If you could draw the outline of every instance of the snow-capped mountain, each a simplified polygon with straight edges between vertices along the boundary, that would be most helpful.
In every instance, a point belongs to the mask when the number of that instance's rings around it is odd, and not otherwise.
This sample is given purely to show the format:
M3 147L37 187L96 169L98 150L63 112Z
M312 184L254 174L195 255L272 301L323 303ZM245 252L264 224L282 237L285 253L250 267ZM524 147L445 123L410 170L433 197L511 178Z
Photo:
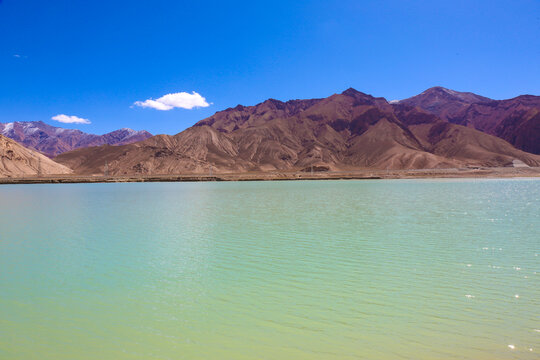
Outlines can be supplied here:
M76 129L67 129L49 125L41 121L35 122L20 122L0 123L0 134L12 139L31 149L37 150L52 158L61 153L75 149L84 147L104 145L123 145L147 139L153 135L148 132L143 130L137 131L127 128L120 129L103 135L88 134Z

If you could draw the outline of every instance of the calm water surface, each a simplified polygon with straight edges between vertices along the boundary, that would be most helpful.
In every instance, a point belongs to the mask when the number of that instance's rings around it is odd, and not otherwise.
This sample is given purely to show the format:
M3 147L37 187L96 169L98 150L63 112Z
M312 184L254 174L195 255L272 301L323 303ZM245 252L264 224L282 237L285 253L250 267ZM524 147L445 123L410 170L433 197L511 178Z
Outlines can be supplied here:
M388 181L356 181L22 185L0 187L0 359L440 359L540 359L540 180L392 180Z

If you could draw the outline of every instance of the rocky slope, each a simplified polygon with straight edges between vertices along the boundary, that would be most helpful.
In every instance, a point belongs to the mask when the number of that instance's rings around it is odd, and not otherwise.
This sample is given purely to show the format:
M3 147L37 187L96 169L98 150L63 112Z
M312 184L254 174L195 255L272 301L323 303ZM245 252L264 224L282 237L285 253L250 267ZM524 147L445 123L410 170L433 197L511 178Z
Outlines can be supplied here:
M421 94L408 99L399 101L399 103L419 107L438 116L442 119L452 123L467 126L501 138L509 142L519 149L540 155L540 96L524 95L505 100L493 100L470 93L463 93L438 87L426 90Z
M37 152L26 148L14 141L4 136L0 135L0 177L9 177L32 176L40 175L65 174L72 173L71 169L57 163L45 156Z
M221 111L174 136L160 135L133 144L113 147L105 146L80 149L59 155L54 159L81 174L101 173L106 162L111 174L138 174L208 173L211 169L216 172L306 169L314 165L317 169L344 170L363 168L396 169L409 169L476 166L505 166L516 158L531 166L540 166L540 157L516 149L506 141L470 128L450 123L431 113L405 103L390 104L383 98L376 98L349 88L345 92L322 99L281 101L271 99L254 106L239 106Z
M143 140L153 136L146 131L137 131L127 128L121 129L102 135L87 134L79 130L56 127L38 121L36 122L22 122L0 123L0 134L10 138L31 149L37 150L52 158L60 153L83 147L105 145L103 144L116 145L123 145Z

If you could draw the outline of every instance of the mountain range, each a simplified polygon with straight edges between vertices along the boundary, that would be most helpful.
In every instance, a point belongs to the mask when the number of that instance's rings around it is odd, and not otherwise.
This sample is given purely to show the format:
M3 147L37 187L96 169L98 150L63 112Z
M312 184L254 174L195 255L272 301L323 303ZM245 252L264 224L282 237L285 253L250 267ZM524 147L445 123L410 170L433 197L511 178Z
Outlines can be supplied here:
M216 172L236 172L305 169L314 165L317 169L346 170L365 168L396 169L446 168L474 166L505 166L518 159L529 166L540 166L540 156L521 151L503 139L477 129L484 122L475 120L469 123L459 120L463 110L475 105L494 109L492 113L482 114L505 124L509 117L524 116L528 124L530 115L539 109L533 104L524 114L522 106L512 106L503 114L496 113L507 103L521 103L520 97L511 100L495 101L470 93L462 93L437 87L409 99L391 102L352 89L320 99L281 101L270 99L254 106L238 106L221 111L176 135L158 135L136 143L120 146L104 146L84 148L61 154L54 159L81 174L101 173L106 162L111 174L138 174L207 173L211 167ZM512 134L516 134L522 129L514 129Z
M61 153L79 148L93 146L97 146L106 144L111 145L122 145L144 140L153 135L146 131L137 131L127 128L120 129L103 135L97 135L85 133L79 130L62 128L49 125L41 121L33 121L31 122L20 122L0 123L0 134L10 138L18 142L26 147L43 153L51 158Z
M451 123L467 126L504 139L519 149L536 154L540 154L540 96L524 95L505 100L494 100L470 93L459 92L439 87L429 89L418 95L398 102L400 103L419 107Z
M351 88L327 98L283 101L270 99L253 106L238 106L220 111L177 134L151 136L148 132L123 129L103 135L86 134L80 131L57 128L41 122L20 122L0 124L0 132L27 147L48 154L61 167L56 168L48 162L40 161L59 173L73 172L81 175L102 174L106 163L110 175L234 172L314 169L318 171L368 169L427 169L431 168L496 167L518 163L540 167L540 96L524 95L509 100L494 100L474 94L435 87L416 96L398 101L388 101L381 97L374 97ZM36 174L34 152L3 138L1 152L4 169L18 152L17 164L25 164L23 174ZM15 176L18 168L10 165L11 176Z

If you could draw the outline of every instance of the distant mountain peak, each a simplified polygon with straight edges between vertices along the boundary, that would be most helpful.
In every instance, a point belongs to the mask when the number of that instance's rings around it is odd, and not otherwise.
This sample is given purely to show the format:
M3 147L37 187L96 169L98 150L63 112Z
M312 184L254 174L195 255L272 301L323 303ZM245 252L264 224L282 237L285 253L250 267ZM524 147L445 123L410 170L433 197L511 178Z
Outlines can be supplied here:
M436 86L428 89L421 93L423 94L436 93L448 94L447 95L458 97L461 93L457 91L453 90L440 86Z
M511 99L501 100L494 100L469 92L461 92L444 88L439 85L428 89L420 94L401 101L398 103L423 109L439 117L443 120L456 124L467 126L501 138L521 149L533 153L540 154L540 114L540 96L522 95Z
M443 91L453 93L457 92L456 91L440 86L434 86L432 87L427 89L423 92L434 91Z
M357 90L351 87L349 87L349 88L342 92L341 94L343 95L355 97L359 95L366 96L370 96Z
M428 89L416 96L408 99L419 98L432 99L429 101L436 101L440 98L447 100L451 100L458 101L469 104L473 103L491 101L491 99L481 96L471 92L462 92L450 89L440 86L436 86Z
M270 98L266 100L262 103L280 104L284 104L285 103L281 101L273 98Z
M270 98L261 103L264 105L268 105L275 108L280 109L284 108L286 104L286 103L283 102L279 100L271 98Z
M357 90L351 87L344 91L339 95L346 96L354 99L356 105L370 105L383 106L388 103L385 98L381 97L375 97L369 94L364 93Z
M144 140L152 136L148 131L138 131L128 128L121 129L102 135L87 134L77 129L68 129L54 126L47 124L42 121L17 121L8 123L0 123L0 134L12 139L31 149L39 151L51 157L55 156L63 152L83 147L105 145L103 144L116 145L122 145Z

